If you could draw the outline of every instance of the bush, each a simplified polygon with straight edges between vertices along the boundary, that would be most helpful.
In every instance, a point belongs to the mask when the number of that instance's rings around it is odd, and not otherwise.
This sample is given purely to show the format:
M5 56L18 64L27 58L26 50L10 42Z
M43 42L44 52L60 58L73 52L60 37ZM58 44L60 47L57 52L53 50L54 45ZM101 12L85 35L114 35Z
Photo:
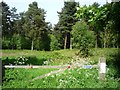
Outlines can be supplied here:
M92 31L88 31L88 26L84 21L80 21L76 23L73 27L72 33L73 39L73 47L76 48L80 49L80 53L82 56L86 56L90 55L90 50L95 44L95 36L93 32Z
M59 50L61 48L59 46L61 45L59 43L55 36L51 34L50 36L51 38L50 49L53 50Z

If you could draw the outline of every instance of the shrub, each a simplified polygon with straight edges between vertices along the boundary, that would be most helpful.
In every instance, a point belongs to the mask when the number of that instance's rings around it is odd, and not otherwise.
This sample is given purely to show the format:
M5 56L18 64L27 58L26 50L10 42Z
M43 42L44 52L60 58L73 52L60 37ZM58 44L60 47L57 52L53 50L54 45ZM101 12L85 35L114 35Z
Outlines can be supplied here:
M61 45L59 43L55 36L51 34L50 36L51 38L50 49L53 50L59 50L61 48L59 46Z
M93 32L92 31L88 31L88 26L84 21L80 21L76 23L73 27L72 33L73 39L73 47L76 48L80 49L80 53L82 56L86 56L90 55L90 50L95 44L95 36Z

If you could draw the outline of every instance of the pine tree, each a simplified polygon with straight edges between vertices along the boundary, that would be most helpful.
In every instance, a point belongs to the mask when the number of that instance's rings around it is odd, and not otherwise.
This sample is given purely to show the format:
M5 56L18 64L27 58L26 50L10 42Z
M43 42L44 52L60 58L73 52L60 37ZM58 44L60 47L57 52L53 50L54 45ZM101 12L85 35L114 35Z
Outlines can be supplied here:
M63 49L70 48L70 40L71 36L70 33L72 29L72 27L75 23L77 20L74 15L76 12L76 6L79 4L73 1L72 2L70 1L65 1L64 3L64 7L63 7L61 12L58 12L59 16L59 21L55 27L55 31L60 33L58 34L61 34L60 37L65 37L63 39L61 38L63 40L59 40L65 45L63 47L65 48Z
M1 2L2 8L2 37L4 38L8 36L9 34L10 36L10 29L11 31L10 24L10 15L11 15L9 7L5 2Z
M24 28L26 38L27 36L31 41L31 50L35 49L34 48L34 47L38 50L46 50L44 46L47 46L45 45L47 41L47 40L44 39L48 39L47 36L48 38L47 34L48 30L47 32L47 24L49 24L45 22L45 13L44 9L38 8L37 2L33 2L32 4L29 4L29 7L27 12L25 12L25 21L23 26Z

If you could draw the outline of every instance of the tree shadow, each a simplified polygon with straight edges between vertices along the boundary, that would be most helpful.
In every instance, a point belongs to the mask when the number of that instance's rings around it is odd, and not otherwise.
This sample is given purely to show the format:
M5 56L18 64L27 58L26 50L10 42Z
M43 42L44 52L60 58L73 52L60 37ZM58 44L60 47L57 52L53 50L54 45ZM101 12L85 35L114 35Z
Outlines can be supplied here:
M108 68L110 68L115 69L116 73L115 71L114 76L116 78L120 78L120 50L119 48L117 53L113 53L108 56L107 58L107 62Z
M29 58L28 56L28 61L25 63L27 64L31 65L29 64L34 65L43 65L45 60L46 62L47 60L47 58L39 58L39 59L35 57L37 56L30 56Z
M115 55L114 59L115 59L113 63L113 65L115 68L117 72L116 77L120 78L120 49L119 49L117 54Z

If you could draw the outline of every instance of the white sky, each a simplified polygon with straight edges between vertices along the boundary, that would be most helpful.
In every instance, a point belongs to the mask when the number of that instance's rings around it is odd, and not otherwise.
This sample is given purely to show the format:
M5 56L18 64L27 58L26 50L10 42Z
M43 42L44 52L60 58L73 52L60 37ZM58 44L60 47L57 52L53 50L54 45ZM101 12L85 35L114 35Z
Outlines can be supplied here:
M15 7L16 8L18 13L20 12L27 11L28 7L28 5L34 1L36 1L38 3L38 7L41 8L43 8L46 12L47 10L46 15L46 20L47 22L51 22L52 24L53 25L57 23L59 19L58 16L57 11L61 11L61 7L62 9L64 5L64 0L0 0L0 2L3 1L7 3L10 8ZM106 0L76 0L75 1L80 3L80 5L86 5L84 4L88 5L93 4L95 2L97 2L102 5L106 3ZM111 2L111 0L107 0L109 2Z

